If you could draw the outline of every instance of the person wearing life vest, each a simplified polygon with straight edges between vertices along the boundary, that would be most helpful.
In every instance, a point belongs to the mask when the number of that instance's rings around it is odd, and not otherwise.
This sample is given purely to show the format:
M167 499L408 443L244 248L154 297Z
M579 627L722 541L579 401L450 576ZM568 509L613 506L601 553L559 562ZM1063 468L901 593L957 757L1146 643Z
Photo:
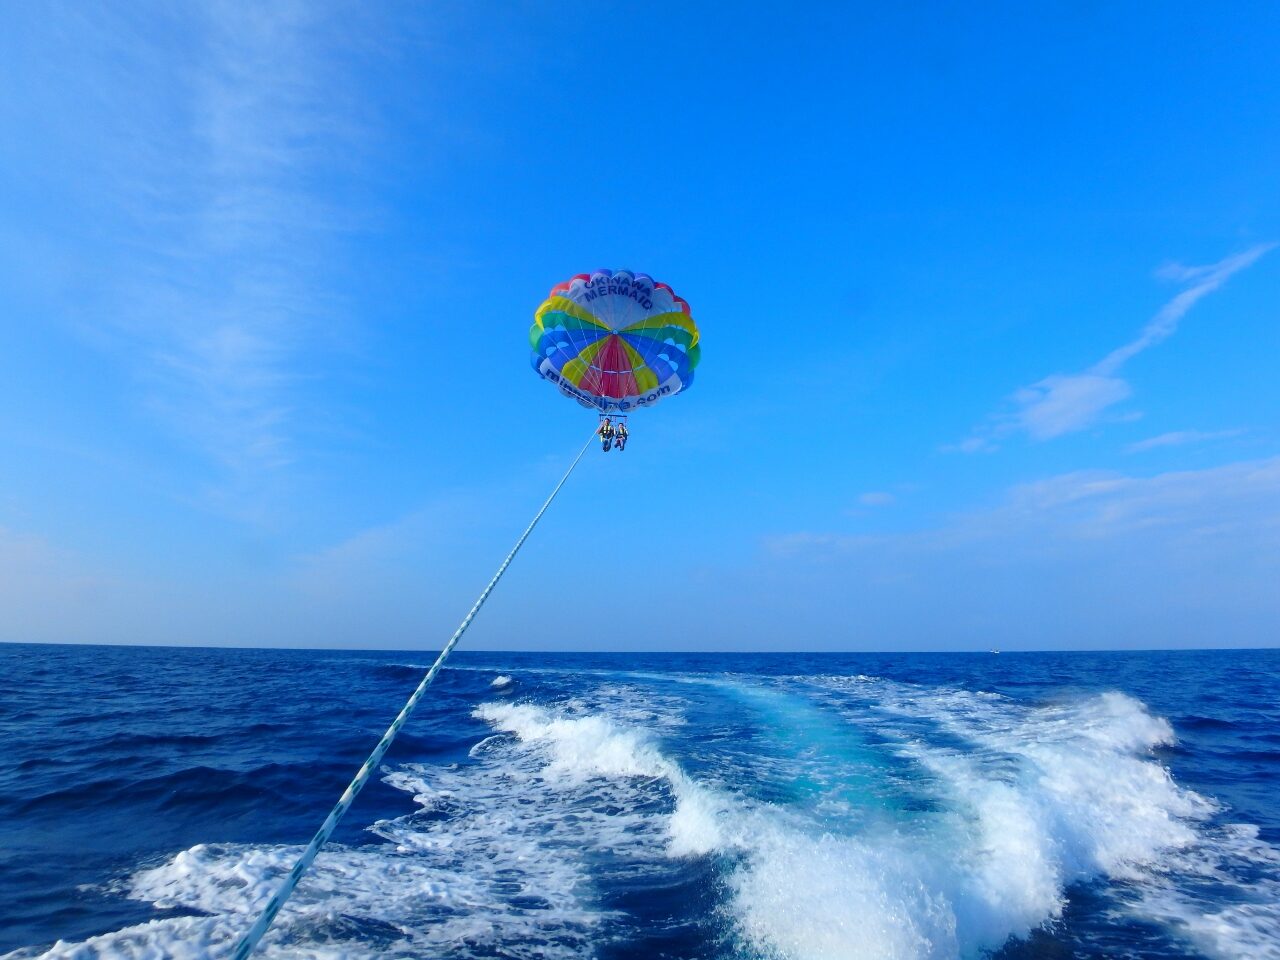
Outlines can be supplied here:
M609 417L605 417L602 421L597 431L601 439L603 451L608 452L612 447L615 434L615 430Z
M626 426L625 421L618 423L615 432L615 443L616 449L620 452L624 450L629 433Z

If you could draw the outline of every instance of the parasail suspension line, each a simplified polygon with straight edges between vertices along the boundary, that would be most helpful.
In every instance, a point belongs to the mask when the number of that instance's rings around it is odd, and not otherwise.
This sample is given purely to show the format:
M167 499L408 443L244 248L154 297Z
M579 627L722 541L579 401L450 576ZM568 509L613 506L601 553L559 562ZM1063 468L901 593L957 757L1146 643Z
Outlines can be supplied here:
M364 786L431 683L527 539L596 438L594 431L506 557L375 748L359 770L253 925L240 939L231 956L232 960L246 960L253 952L281 909L352 802Z

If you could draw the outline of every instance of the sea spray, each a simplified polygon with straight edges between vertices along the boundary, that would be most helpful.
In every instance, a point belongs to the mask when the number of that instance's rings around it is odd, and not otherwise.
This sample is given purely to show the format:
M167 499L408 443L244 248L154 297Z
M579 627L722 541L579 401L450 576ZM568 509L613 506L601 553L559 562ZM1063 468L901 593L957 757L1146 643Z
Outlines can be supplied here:
M542 775L575 785L590 777L635 777L662 778L668 783L677 803L669 819L669 851L674 856L708 853L724 844L719 822L727 810L715 795L692 781L678 765L662 754L646 730L621 727L603 715L561 716L545 708L529 704L489 704L479 706L473 715L491 723L495 728L509 732L524 742L546 748L548 761Z

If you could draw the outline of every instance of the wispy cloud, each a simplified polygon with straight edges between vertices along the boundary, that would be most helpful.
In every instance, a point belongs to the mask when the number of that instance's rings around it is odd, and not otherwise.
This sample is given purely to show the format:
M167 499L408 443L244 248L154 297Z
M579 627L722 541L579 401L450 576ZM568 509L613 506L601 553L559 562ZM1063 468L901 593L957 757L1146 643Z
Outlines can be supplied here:
M1013 395L1013 401L1019 408L1011 421L1015 429L1022 429L1035 440L1044 440L1084 429L1094 423L1105 410L1130 396L1132 391L1126 381L1094 371L1074 375L1055 374L1027 387L1022 388Z
M1068 540L1105 540L1159 527L1189 539L1267 529L1280 548L1280 457L1196 471L1175 471L1144 478L1111 471L1077 471L1009 488L998 506L961 512L936 527L912 533L875 535L800 532L772 538L765 543L770 551L782 555L832 556L865 550L882 551L881 556L952 549L979 542L1034 544L1050 551ZM1012 549L1007 559L1016 562Z
M1242 427L1217 431L1202 431L1192 430L1168 432L1133 443L1126 447L1126 452L1135 453L1158 448L1189 445L1240 436L1245 432Z
M142 388L141 402L205 461L210 491L229 511L246 512L252 499L297 457L296 434L309 383L331 347L339 317L332 265L353 215L342 205L343 176L357 167L360 141L354 92L344 88L346 44L358 48L363 24L357 7L342 11L341 30L328 4L283 3L266 5L219 3L178 8L66 7L43 29L56 57L77 63L75 96L65 82L49 83L53 98L29 154L34 165L61 140L76 143L82 153L76 181L60 184L78 193L95 225L84 264L87 308L78 315L84 333L123 364Z
M751 616L787 625L795 635L821 638L835 619L842 640L876 648L1005 647L1084 647L1273 644L1280 607L1280 493L1280 457L1196 471L1169 472L1151 476L1095 471L1068 473L1009 488L995 505L964 510L924 529L861 535L827 531L802 531L771 538L749 585L741 589L744 604L753 605L753 590L764 590L770 600L750 607Z
M337 105L325 101L322 58L308 42L309 15L305 6L216 6L210 8L205 59L193 67L189 109L194 117L188 146L195 162L179 170L166 164L160 173L171 193L159 208L186 223L153 247L167 278L134 293L157 376L165 388L158 400L175 422L236 477L279 468L292 460L288 431L294 414L289 388L301 375L294 365L326 313L321 261L333 211L306 184L343 120ZM171 302L181 313L158 319L154 309Z
M1274 242L1258 245L1213 264L1204 266L1188 266L1174 263L1161 268L1158 274L1165 279L1189 285L1185 289L1164 305L1134 340L1113 351L1091 369L1097 375L1108 376L1117 372L1121 366L1133 357L1166 339L1176 332L1178 324L1195 303L1224 284L1229 277L1252 264L1274 247Z
M1098 422L1105 412L1131 395L1131 386L1117 374L1129 360L1173 335L1183 317L1202 298L1220 287L1234 274L1253 264L1276 244L1261 244L1206 266L1167 265L1157 272L1162 278L1187 286L1164 305L1133 340L1115 349L1085 371L1073 374L1055 373L1016 391L1010 399L1014 409L993 415L987 423L976 429L969 438L943 448L948 451L972 453L996 449L1000 439L1020 432L1039 442L1085 429Z
M877 507L891 505L896 501L895 495L889 492L883 491L870 491L864 493L859 496L858 501L860 505L870 507Z

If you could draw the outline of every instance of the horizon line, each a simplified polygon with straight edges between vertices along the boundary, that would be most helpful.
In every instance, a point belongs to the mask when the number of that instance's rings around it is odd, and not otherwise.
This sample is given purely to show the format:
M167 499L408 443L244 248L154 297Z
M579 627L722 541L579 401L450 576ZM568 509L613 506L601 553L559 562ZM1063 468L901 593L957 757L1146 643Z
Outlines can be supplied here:
M677 649L648 650L524 649L462 649L454 653L473 654L631 655L796 655L811 656L869 654L873 655L914 654L942 655L949 654L980 654L985 655L1059 653L1142 653L1249 652L1280 651L1280 645L1262 646L1234 646L1176 647L1098 647L1064 648L868 649L832 650L764 650L742 649L719 650ZM429 655L440 651L432 648L384 648L224 645L70 641L11 640L0 639L0 646L96 647L179 650L229 650L409 654Z

